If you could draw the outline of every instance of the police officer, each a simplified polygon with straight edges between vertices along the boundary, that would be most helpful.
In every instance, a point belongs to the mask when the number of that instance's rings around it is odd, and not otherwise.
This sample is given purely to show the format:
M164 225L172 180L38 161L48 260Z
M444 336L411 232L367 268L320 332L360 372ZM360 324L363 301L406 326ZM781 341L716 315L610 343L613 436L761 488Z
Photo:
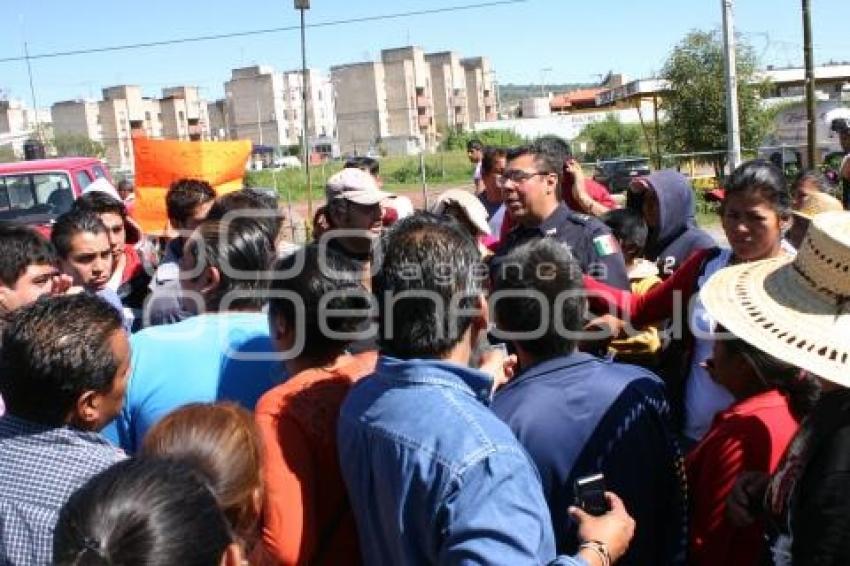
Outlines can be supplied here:
M501 179L504 203L517 225L507 236L491 262L491 268L498 269L502 264L505 254L520 244L535 238L550 237L567 244L584 273L614 287L628 289L628 280L623 255L609 229L596 218L572 212L559 198L559 189L563 172L563 163L559 158L538 145L533 144L509 150L507 158L508 162Z
M839 139L842 149L845 154L838 171L839 179L839 185L842 189L842 200L845 210L850 210L850 120L843 118L837 118L832 121L831 125L831 129L839 135Z

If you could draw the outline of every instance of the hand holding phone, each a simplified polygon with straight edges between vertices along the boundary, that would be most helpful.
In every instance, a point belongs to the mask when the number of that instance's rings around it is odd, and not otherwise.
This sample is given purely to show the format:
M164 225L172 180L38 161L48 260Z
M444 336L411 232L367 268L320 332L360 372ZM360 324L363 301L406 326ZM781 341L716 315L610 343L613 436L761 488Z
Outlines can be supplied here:
M604 475L600 474L596 474L577 479L574 488L576 505L589 514L595 516L599 516L603 515L609 511L610 507L605 495L605 486Z

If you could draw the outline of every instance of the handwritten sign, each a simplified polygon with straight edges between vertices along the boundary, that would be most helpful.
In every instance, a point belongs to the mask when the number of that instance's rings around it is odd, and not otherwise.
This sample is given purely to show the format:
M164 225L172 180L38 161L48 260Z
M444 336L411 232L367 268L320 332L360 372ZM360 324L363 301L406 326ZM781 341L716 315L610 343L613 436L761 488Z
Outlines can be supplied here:
M144 138L136 138L132 141L134 146L136 195L132 215L147 234L162 234L168 232L168 221L165 203L165 196L171 183L182 178L191 178L204 180L210 183L219 195L241 189L245 166L250 156L252 145L248 140L227 142L166 140L155 140Z

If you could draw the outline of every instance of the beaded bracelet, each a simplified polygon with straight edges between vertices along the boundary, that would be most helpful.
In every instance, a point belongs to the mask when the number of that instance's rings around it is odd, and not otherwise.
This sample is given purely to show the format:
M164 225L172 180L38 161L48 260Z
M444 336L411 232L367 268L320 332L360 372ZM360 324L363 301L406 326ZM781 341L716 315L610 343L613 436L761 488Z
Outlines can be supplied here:
M606 544L602 542L593 540L590 540L583 543L579 546L579 550L589 549L599 556L602 562L602 566L611 566L612 561Z

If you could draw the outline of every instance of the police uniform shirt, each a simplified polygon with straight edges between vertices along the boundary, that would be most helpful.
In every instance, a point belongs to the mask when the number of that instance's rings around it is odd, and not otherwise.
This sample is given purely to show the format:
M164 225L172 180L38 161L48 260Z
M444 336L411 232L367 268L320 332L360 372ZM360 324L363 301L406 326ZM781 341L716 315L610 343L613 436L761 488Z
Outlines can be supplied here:
M629 282L623 256L617 243L606 225L594 217L573 212L562 202L538 227L527 227L518 225L506 236L505 240L491 262L491 267L496 268L510 251L516 247L535 238L548 237L567 244L584 273L613 287L625 290L629 290Z

